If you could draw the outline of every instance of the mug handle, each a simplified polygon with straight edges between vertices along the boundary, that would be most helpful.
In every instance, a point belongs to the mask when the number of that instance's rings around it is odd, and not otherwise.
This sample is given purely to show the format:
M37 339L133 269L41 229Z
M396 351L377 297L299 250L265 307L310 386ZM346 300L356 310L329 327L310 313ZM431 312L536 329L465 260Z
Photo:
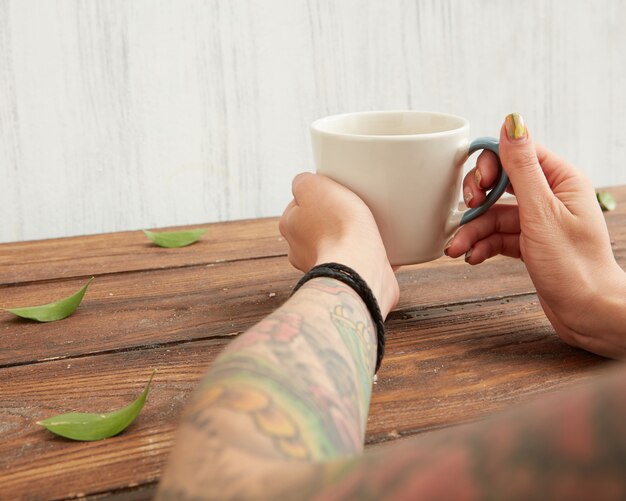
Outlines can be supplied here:
M483 214L503 195L509 183L509 179L502 167L499 155L499 142L496 138L490 137L479 137L470 144L468 152L468 156L480 149L492 151L498 157L499 167L499 177L495 185L487 195L486 200L480 205L474 208L469 209L463 212L459 225L463 225L469 222Z

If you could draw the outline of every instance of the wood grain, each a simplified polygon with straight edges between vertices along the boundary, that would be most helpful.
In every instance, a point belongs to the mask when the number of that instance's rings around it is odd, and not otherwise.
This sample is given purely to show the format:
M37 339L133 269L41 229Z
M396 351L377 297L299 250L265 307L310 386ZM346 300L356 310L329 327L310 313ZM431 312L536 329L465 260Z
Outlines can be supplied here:
M522 112L536 138L581 167L597 186L626 184L625 156L626 70L624 63L626 4L620 0L604 0L601 8L585 0L501 3L490 0L398 0L382 3L375 0L270 0L266 2L190 0L181 9L178 0L151 0L91 2L70 1L0 0L0 242L280 215L290 198L290 180L299 171L313 169L307 126L315 119L333 113L377 109L424 109L455 113L471 120L473 136L496 135L505 115L514 110Z
M535 294L526 294L513 297L393 313L388 321L388 349L372 401L367 440L370 444L474 420L532 397L590 377L611 362L595 355L570 347L559 339L545 317Z
M111 259L122 268L133 267L122 265L124 257L144 252L148 257L140 261L149 271L107 274L98 276L91 285L80 307L70 320L41 324L16 318L8 313L0 312L0 366L30 363L56 358L64 358L117 350L137 349L198 339L221 338L229 339L250 327L286 300L301 273L291 268L284 256L258 259L263 252L271 255L273 238L264 236L264 231L273 232L274 225L255 225L243 221L242 227L255 227L248 240L235 241L233 248L253 249L254 235L258 236L260 242L253 259L198 265L192 264L202 256L200 244L188 248L191 252L171 252L130 240L121 255ZM402 296L397 310L402 311L532 293L534 289L521 262L499 256L477 267L469 267L461 260L443 258L434 262L402 268L398 273ZM0 307L13 307L46 303L71 294L83 284L84 278L55 281L51 283L29 283L0 288ZM607 215L614 243L614 251L619 263L626 268L626 218L620 210ZM95 254L105 249L90 251L89 243L66 247L64 260L79 269L85 269L84 261L92 262L91 252ZM45 265L47 259L54 259L55 242L40 242L40 262L32 268L50 271L63 268ZM9 243L3 259L19 259L20 247ZM86 256L71 260L71 248L85 250ZM162 260L179 260L174 268L159 269L165 264ZM87 242L102 243L101 239L86 237ZM123 241L123 237L114 234L113 239ZM236 229L236 222L227 224Z
M6 312L0 312L0 367L116 350L136 349L197 339L218 338L229 339L245 330L283 303L289 296L301 273L293 269L284 257L209 265L101 276L92 282L80 307L69 319L45 324L19 319ZM481 267L471 268L461 260L447 260L428 266L408 267L398 273L402 296L399 311L529 293L534 289L521 264L505 258L497 258ZM80 287L83 280L72 279L48 284L27 284L4 289L0 307L41 304L69 295ZM442 284L451 284L446 289L442 294Z
M0 256L0 303L2 299L2 286L41 281L57 280L64 278L84 277L123 272L215 264L224 262L287 255L287 245L278 231L278 221L276 218L249 220L170 228L175 229L206 227L210 230L199 243L181 249L162 249L150 243L142 232L125 232L4 244ZM604 213L614 241L614 251L618 257L622 256L626 247L626 217L619 211ZM438 269L442 266L455 266L444 258L434 263L427 263L402 269L423 273L432 268ZM619 206L626 203L626 187L606 188L616 199ZM401 274L400 279L411 276Z
M0 499L50 500L85 496L96 499L147 499L157 485L181 412L199 378L229 340L265 316L288 297L299 273L288 265L275 218L212 224L206 222L279 215L290 198L290 180L299 171L313 169L307 125L320 115L370 109L432 109L464 115L472 122L472 136L496 135L504 115L521 110L536 138L582 168L596 186L626 184L626 122L626 68L623 64L625 2L608 0L601 7L583 0L504 3L479 1L275 0L264 2L190 0L183 9L176 0L150 0L97 2L0 0L0 243L93 233L98 235L0 245L0 307L48 302L75 291L88 276L97 276L76 315L58 323L34 324L0 312ZM521 263L500 257L476 268L447 258L399 270L401 303L388 319L387 355L374 389L366 439L368 447L476 420L534 397L591 378L611 362L562 344L546 321ZM34 423L38 419L69 410L108 411L127 404L141 391L153 367L159 370L146 406L136 422L118 437L96 443L78 443L54 437ZM150 245L139 231L101 234L105 232L180 225L205 226L210 230L199 245L167 251ZM626 269L626 185L609 189L618 198L618 211L606 214L616 259Z
M3 312L0 318L0 498L55 499L87 496L94 499L146 499L153 493L166 460L182 408L199 379L224 346L287 299L300 273L289 265L284 254L285 242L279 241L275 219L207 225L209 232L201 244L173 251L151 247L138 232L0 245L0 307L45 303L74 292L100 263L96 277L77 312L65 320L44 325L16 319ZM473 421L565 386L590 379L612 362L565 345L555 334L543 314L522 263L501 256L475 268L447 258L398 270L402 301L387 320L387 355L374 388L366 438L367 447ZM70 410L109 411L127 404L141 391L153 367L159 370L146 406L137 421L120 436L100 442L78 443L52 436L34 423L39 419ZM618 200L618 210L606 214L616 259L626 268L626 186L612 190Z
M226 341L219 339L135 351L84 357L2 369L0 375L0 485L17 497L29 494L34 499L48 499L154 482L162 469L183 406L193 388ZM571 383L585 380L607 364L606 360L567 346L556 337L544 317L534 295L530 294L507 299L479 302L474 304L432 308L394 314L388 324L388 353L374 389L366 440L369 445L470 421ZM140 392L153 367L158 370L146 407L135 423L122 435L102 442L78 443L54 437L34 423L57 412L75 410L110 410L123 406ZM94 471L109 472L94 476Z
M0 286L37 281L90 276L140 270L147 270L217 263L228 261L287 254L287 246L278 230L278 220L272 218L191 226L187 227L167 228L162 230L186 229L206 227L210 229L197 244L177 249L163 249L151 243L142 232L126 232L5 244L0 259Z

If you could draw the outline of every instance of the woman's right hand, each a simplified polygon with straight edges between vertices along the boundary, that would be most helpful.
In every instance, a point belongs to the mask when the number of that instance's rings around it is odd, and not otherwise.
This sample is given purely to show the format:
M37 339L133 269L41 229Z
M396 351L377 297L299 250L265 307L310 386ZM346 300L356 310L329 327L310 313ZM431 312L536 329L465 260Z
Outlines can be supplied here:
M559 336L568 343L604 356L626 359L626 274L615 261L605 221L595 196L595 191L585 176L571 165L543 147L535 146L520 114L510 114L506 119L500 134L500 156L503 167L511 181L511 188L517 199L517 205L500 204L493 207L482 216L462 227L445 250L450 257L464 256L470 265L478 264L495 255L500 254L523 259L536 290L543 309ZM476 166L464 179L464 197L468 206L473 207L484 201L485 191L493 185L497 176L497 158L490 152L482 152Z
M373 291L384 318L397 304L399 297L398 283L387 257L384 245L374 218L369 208L358 196L345 187L322 175L309 173L300 173L292 182L293 199L286 208L280 220L279 229L289 244L288 256L292 265L304 272L317 265L329 262L336 262L349 266L359 273Z

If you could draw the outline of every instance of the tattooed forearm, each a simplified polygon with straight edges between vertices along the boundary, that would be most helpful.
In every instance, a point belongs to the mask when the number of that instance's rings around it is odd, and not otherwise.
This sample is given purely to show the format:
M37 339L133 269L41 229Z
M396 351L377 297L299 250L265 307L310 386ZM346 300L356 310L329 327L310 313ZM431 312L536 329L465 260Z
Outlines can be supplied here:
M335 500L440 498L444 499L557 498L579 498L626 499L626 370L622 367L616 375L574 390L564 396L547 398L531 407L469 426L445 430L402 442L362 455L355 454L362 450L376 353L375 334L368 312L356 294L344 284L328 279L311 280L283 307L239 338L215 361L187 411L157 497L161 499L298 499Z
M180 478L186 464L186 491L194 495L193 485L203 485L211 479L215 483L218 469L220 485L227 479L233 494L247 492L246 479L264 474L287 461L324 461L356 453L362 450L376 353L375 334L368 311L354 291L340 282L330 279L316 279L309 282L285 305L232 343L214 363L184 416L183 423L164 483L177 487L175 479ZM193 466L194 476L189 474L189 466Z
M613 373L603 376L590 385L576 387L563 394L542 399L529 406L475 424L437 432L384 447L356 458L330 462L317 469L312 467L305 486L291 486L291 493L311 492L310 497L302 496L298 499L338 500L393 499L626 499L626 368L622 367Z

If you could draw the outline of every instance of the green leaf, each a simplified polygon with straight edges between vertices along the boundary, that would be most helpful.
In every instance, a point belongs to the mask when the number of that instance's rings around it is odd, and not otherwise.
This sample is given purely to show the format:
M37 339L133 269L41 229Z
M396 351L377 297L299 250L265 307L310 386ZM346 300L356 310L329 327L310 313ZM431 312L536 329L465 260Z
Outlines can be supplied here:
M614 198L610 193L606 192L597 192L596 195L598 201L603 212L604 211L610 211L615 210L616 206L616 202Z
M198 241L202 235L206 233L207 229L198 229L194 230L179 231L167 232L160 232L156 233L151 231L143 230L145 235L158 246L168 248L174 248L188 246Z
M61 414L44 420L37 423L53 433L66 438L81 441L93 441L108 438L118 434L128 427L136 418L143 408L156 368L152 373L144 390L131 404L119 410L108 413L71 413Z
M51 303L38 306L13 308L4 310L12 313L20 317L35 320L41 322L50 322L60 320L69 316L77 309L81 302L89 285L94 277L91 277L79 291L72 295L64 299Z

